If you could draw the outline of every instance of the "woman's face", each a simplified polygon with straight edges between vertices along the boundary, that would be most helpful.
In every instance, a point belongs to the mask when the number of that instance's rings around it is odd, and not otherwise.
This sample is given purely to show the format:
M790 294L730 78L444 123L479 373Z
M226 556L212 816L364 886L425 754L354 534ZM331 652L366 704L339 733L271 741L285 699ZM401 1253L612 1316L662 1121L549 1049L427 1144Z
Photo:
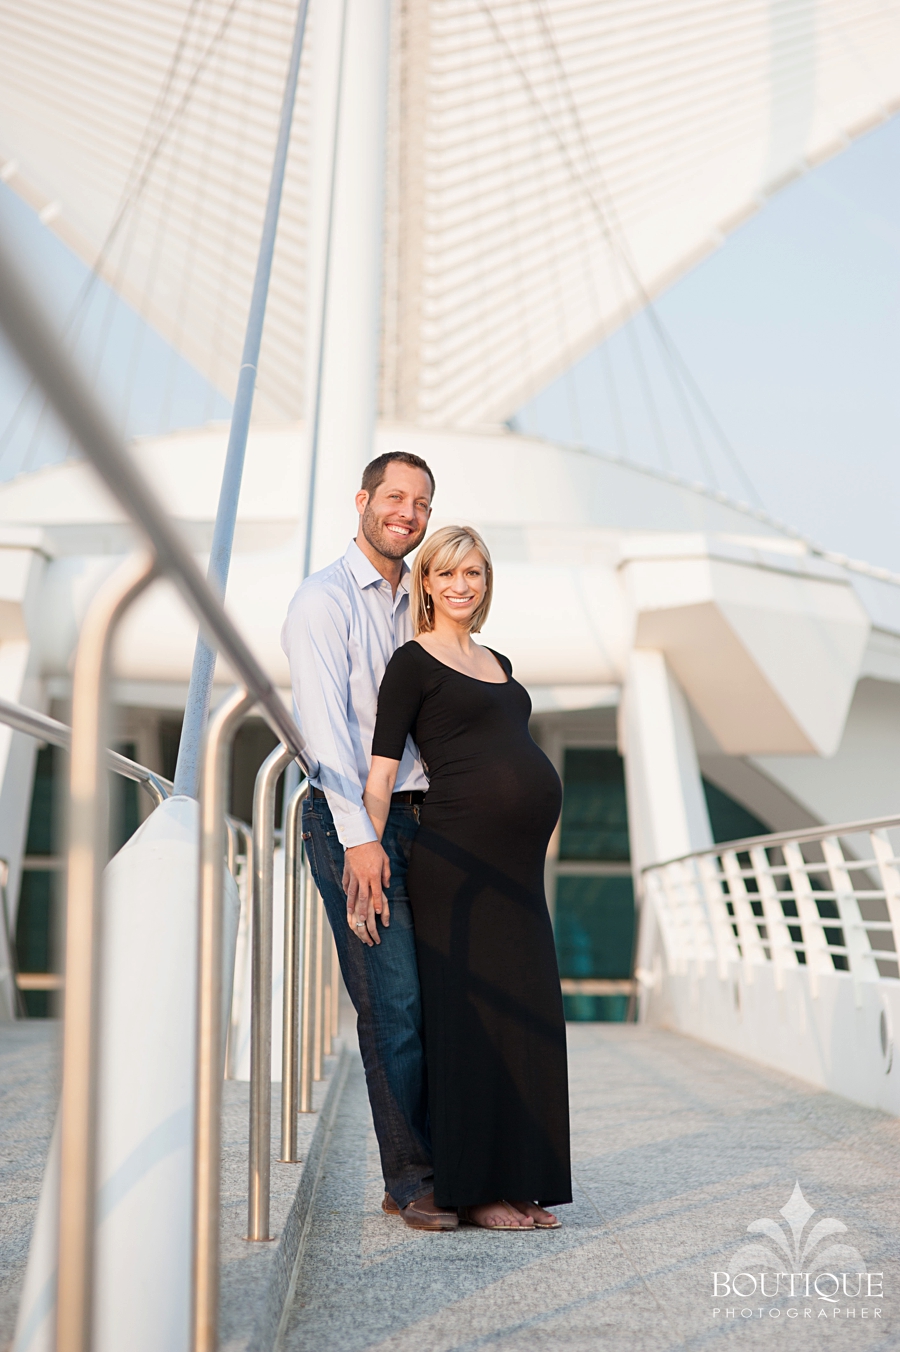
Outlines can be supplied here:
M477 609L485 594L487 582L485 561L479 551L472 549L454 569L432 570L422 578L425 592L433 598L436 623L440 619L449 620L468 630L473 612Z

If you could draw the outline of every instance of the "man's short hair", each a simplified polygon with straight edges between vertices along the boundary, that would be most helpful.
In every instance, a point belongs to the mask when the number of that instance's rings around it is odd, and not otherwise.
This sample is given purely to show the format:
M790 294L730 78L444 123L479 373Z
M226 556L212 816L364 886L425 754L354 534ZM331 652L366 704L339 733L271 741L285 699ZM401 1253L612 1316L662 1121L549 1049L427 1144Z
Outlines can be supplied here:
M397 450L387 452L373 459L364 469L361 484L361 489L372 495L385 479L388 465L393 462L398 462L423 471L429 478L431 485L431 496L434 497L435 485L434 475L425 460L411 452Z

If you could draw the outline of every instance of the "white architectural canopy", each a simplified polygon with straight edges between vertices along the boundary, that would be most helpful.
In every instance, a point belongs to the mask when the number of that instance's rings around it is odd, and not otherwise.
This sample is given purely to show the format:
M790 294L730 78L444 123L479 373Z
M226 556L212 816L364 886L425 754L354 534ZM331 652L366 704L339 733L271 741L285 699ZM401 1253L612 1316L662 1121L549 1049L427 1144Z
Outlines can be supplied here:
M420 425L468 428L500 422L632 311L698 260L781 185L900 107L900 0L398 0L394 0L385 212L380 406L382 416ZM225 393L231 394L238 365L295 6L291 0L11 0L0 18L0 175ZM258 413L272 420L299 417L304 406L305 316L310 288L306 260L311 71L316 49L316 4L313 0L260 374Z

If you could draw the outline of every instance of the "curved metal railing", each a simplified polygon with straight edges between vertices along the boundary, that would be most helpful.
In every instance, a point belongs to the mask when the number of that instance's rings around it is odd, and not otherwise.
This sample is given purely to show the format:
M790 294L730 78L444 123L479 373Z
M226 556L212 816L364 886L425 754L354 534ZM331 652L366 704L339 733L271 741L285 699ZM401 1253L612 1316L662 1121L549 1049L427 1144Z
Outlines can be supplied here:
M844 971L855 983L900 978L900 815L729 841L642 870L645 894L654 906L670 971L683 973L692 964L714 963L723 981L734 962L749 970L759 965L772 966L777 989L782 987L786 968L806 968L814 995L821 975ZM638 972L638 979L649 985L651 974Z
M50 717L7 700L0 698L0 722L28 735L68 750L72 744L72 730L69 726ZM165 800L174 791L172 782L111 749L106 750L106 762L109 769L139 784L146 789L156 805Z
M70 750L73 732L69 726L34 710L0 697L0 723L39 740ZM7 905L6 890L8 875L8 861L2 860L2 917L4 937L14 990L15 1007L18 1013L25 1015L19 992L25 990L60 990L63 984L60 976L48 973L19 973L11 921ZM139 784L147 791L155 806L170 796L173 786L170 781L109 748L106 753L106 762L109 769ZM234 823L232 828L236 834L241 824Z

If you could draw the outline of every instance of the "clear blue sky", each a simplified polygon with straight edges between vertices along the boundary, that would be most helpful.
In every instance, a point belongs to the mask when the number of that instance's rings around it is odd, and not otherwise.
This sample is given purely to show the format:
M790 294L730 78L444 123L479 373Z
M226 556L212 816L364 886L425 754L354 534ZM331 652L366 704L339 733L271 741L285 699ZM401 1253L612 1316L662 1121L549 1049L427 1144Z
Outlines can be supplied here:
M767 509L832 548L900 570L900 119L895 118L778 195L717 252L657 300L658 312ZM707 464L698 456L646 317L641 315L520 411L518 426L551 438L581 442L707 482L714 481L739 498L748 493L711 434L704 435ZM86 310L77 350L128 434L157 432L228 416L228 402L99 283ZM62 327L87 276L84 268L7 188L0 185L0 222ZM40 420L40 400L20 400L27 383L0 349L0 479L64 454L67 442ZM634 358L640 351L663 433L662 447L654 430Z
M657 310L736 451L766 509L832 548L900 571L900 119L895 118L779 194L709 258L657 300ZM662 468L664 464L638 378L633 348L640 346L673 470L708 483L710 476L694 448L646 317L640 315L627 330L621 330L523 409L517 423L525 430L576 441ZM744 499L746 490L707 435L707 453L720 486ZM622 410L618 426L613 413L616 397Z
M100 281L91 282L88 270L8 187L0 183L0 227L5 241L15 252L58 329L69 333L79 361L95 383L125 435L158 433L229 416L230 404L125 303ZM44 402L9 354L0 335L0 480L64 457L69 445L67 438L44 412Z

